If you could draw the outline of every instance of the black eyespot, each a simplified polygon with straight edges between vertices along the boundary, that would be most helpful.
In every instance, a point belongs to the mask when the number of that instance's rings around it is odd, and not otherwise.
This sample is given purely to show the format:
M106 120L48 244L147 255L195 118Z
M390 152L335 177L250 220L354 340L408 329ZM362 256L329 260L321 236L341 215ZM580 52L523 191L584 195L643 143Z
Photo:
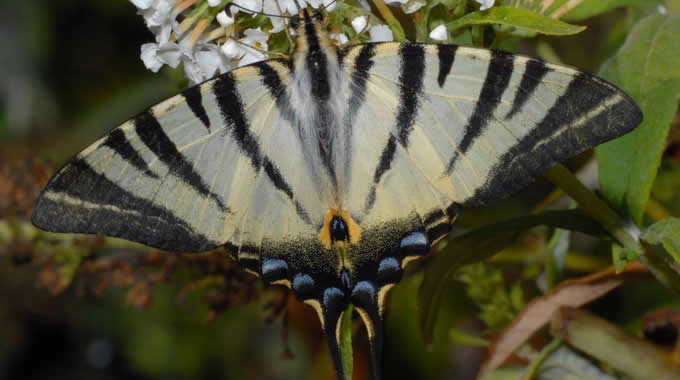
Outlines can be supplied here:
M332 241L343 241L348 239L348 228L345 222L342 217L335 215L332 219L329 226L330 230L331 238Z
M400 244L401 253L405 256L418 255L427 253L429 247L428 237L422 232L416 231L407 235L401 239Z
M261 271L263 279L267 282L273 282L279 280L286 279L288 275L288 264L284 260L280 259L270 259L262 261L262 269Z
M307 299L313 298L315 294L315 282L310 275L301 273L295 275L293 281L292 286L296 296L299 300L303 301Z
M396 258L392 257L386 257L380 261L378 268L377 275L377 282L381 285L400 282L402 274L402 269L399 264Z

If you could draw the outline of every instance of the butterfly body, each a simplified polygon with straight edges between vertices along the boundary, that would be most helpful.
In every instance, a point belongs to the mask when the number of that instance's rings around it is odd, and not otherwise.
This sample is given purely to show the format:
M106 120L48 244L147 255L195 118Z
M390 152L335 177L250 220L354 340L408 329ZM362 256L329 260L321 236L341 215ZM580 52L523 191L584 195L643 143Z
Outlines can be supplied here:
M375 376L380 377L385 299L389 289L401 279L405 265L422 256L449 232L459 206L483 204L515 191L556 162L629 131L641 121L639 109L625 94L601 79L564 67L502 52L445 45L410 43L372 43L338 49L330 43L321 16L305 9L290 24L296 24L297 43L292 58L266 61L239 68L188 90L136 116L73 158L49 182L37 202L32 221L39 227L56 232L100 233L130 239L161 249L196 252L224 246L245 269L261 276L266 283L285 285L319 313L338 375L344 376L339 345L339 322L348 305L353 304L365 323L371 343Z

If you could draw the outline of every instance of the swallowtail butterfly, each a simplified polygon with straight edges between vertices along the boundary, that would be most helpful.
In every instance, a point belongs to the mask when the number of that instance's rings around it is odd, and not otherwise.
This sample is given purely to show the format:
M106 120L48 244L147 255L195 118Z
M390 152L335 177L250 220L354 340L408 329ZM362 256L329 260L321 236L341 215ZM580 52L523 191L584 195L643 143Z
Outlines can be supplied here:
M261 276L267 284L283 284L318 311L339 378L345 378L338 344L339 320L350 303L355 306L366 325L371 344L376 379L380 374L386 293L400 280L406 264L420 257L449 232L459 206L482 205L517 191L556 162L631 131L643 119L640 110L626 94L602 79L570 68L504 52L442 44L404 43L370 43L338 48L331 44L319 12L304 10L290 21L297 34L296 48L290 59L274 59L242 67L187 90L139 114L74 157L52 177L38 199L31 221L41 229L58 232L94 233L120 237L169 251L198 252L224 246L244 268Z

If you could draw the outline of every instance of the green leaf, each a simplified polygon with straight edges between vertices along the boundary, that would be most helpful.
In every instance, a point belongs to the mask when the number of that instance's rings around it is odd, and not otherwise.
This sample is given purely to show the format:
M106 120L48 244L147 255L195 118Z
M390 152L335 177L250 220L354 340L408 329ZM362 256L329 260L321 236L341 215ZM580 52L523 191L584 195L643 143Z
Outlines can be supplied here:
M680 263L680 219L671 217L653 224L644 231L641 237L643 240L651 244L662 244L666 251L672 256L676 263Z
M600 168L600 184L604 195L611 205L621 210L625 210L636 223L641 224L644 211L660 162L670 124L677 108L677 103L680 96L680 55L677 50L680 45L680 14L671 14L663 15L655 14L644 18L634 26L625 42L617 54L605 64L600 73L605 78L618 85L634 99L643 111L644 119L642 123L636 130L616 140L602 145L596 149Z
M472 335L460 330L452 327L449 331L449 337L451 341L464 345L476 347L488 347L490 342L482 338L477 335Z
M493 7L485 11L478 11L470 13L458 19L446 24L449 32L465 26L489 24L498 24L519 29L526 32L550 35L571 35L576 34L584 30L584 26L573 25L538 14L525 9L502 6Z
M633 261L639 258L640 255L636 252L634 250L623 247L621 245L614 243L612 246L612 258L613 264L617 273L621 272L629 262Z
M666 5L669 11L674 12L680 12L680 0L667 0L666 3Z
M545 225L578 231L597 236L608 236L599 224L579 210L563 210L547 212L515 218L482 227L471 232L458 236L447 241L441 252L437 254L426 264L424 279L419 290L419 307L420 327L426 342L431 342L433 332L446 283L457 269L464 265L480 261L490 257L511 243L521 231L539 225Z
M680 163L674 160L669 159L662 161L662 163L651 191L652 197L661 201L669 201L677 196L680 192Z
M630 6L635 6L652 8L664 3L664 0L584 0L565 15L562 19L573 21L586 19L609 11L616 8Z

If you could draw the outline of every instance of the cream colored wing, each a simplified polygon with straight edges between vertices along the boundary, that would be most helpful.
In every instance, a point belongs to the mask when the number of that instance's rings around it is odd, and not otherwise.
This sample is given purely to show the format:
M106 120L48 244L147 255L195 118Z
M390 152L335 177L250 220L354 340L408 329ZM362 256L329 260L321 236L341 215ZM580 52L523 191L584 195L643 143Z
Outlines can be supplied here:
M453 205L480 205L511 194L555 163L588 148L627 133L639 124L642 116L638 108L628 96L606 81L564 66L548 64L538 60L506 53L451 45L380 43L350 47L343 55L343 65L352 82L353 91L348 102L352 119L352 155L350 183L344 194L343 205L367 229L395 220L413 220L414 228L427 229L430 244L448 232L448 223L454 216Z
M302 142L293 131L290 109L285 109L288 66L280 61L269 61L235 70L187 91L153 107L117 128L72 159L57 173L43 191L34 211L33 223L49 231L97 233L121 237L164 249L176 251L202 251L226 244L248 268L259 273L261 248L274 242L316 239L328 203L304 160Z

